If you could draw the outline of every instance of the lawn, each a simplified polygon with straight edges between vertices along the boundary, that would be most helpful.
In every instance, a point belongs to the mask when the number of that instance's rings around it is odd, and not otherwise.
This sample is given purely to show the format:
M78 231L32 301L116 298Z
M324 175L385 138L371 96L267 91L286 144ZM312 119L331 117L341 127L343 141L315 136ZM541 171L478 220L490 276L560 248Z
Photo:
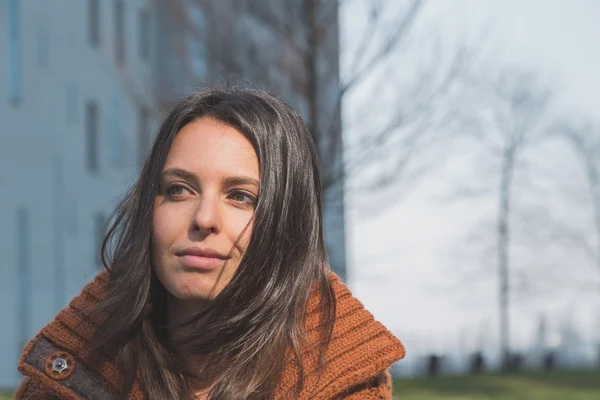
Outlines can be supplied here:
M515 375L496 375L492 374L476 376L452 377L424 378L405 380L395 380L394 385L394 399L403 400L449 399L460 400L490 399L515 400L575 400L600 399L600 371L584 371L580 372L526 373ZM0 394L0 400L7 400L12 399L12 395Z
M394 381L394 399L410 400L439 399L506 399L515 400L524 399L531 400L542 399L547 400L600 399L600 371L591 371L573 372L534 373L528 373L509 375L494 374L475 376L424 378Z

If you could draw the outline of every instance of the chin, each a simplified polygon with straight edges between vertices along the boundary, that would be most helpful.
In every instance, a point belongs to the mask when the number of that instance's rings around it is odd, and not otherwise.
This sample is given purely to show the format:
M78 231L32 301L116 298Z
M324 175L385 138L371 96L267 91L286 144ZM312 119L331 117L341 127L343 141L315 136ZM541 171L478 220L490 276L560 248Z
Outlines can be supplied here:
M220 291L217 287L215 280L209 277L196 274L180 274L184 276L170 277L173 279L168 279L163 284L169 293L178 300L193 302L202 302L209 301L215 298Z

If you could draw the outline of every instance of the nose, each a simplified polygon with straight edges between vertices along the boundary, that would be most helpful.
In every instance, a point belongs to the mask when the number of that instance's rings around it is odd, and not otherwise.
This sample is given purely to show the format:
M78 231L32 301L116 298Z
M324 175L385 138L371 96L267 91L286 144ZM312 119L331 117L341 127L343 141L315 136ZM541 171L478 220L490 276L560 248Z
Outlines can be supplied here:
M213 233L218 233L220 230L220 223L219 208L217 199L210 196L202 196L195 210L192 229L195 231L200 232L206 235Z

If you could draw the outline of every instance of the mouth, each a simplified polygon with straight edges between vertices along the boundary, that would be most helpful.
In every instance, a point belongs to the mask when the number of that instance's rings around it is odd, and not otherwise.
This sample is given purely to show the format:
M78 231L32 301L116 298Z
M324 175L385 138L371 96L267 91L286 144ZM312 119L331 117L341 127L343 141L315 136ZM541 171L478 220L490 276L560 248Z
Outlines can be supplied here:
M230 257L228 255L224 255L211 249L189 248L176 253L181 263L185 266L189 268L203 270L212 270L223 266Z

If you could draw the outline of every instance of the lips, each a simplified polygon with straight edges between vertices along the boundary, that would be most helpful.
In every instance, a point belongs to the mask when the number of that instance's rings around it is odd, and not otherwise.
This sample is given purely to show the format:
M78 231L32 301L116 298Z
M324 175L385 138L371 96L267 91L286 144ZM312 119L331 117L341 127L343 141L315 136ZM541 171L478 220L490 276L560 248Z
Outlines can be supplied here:
M221 267L230 257L211 249L189 248L176 253L182 264L189 268L204 270L212 270Z

